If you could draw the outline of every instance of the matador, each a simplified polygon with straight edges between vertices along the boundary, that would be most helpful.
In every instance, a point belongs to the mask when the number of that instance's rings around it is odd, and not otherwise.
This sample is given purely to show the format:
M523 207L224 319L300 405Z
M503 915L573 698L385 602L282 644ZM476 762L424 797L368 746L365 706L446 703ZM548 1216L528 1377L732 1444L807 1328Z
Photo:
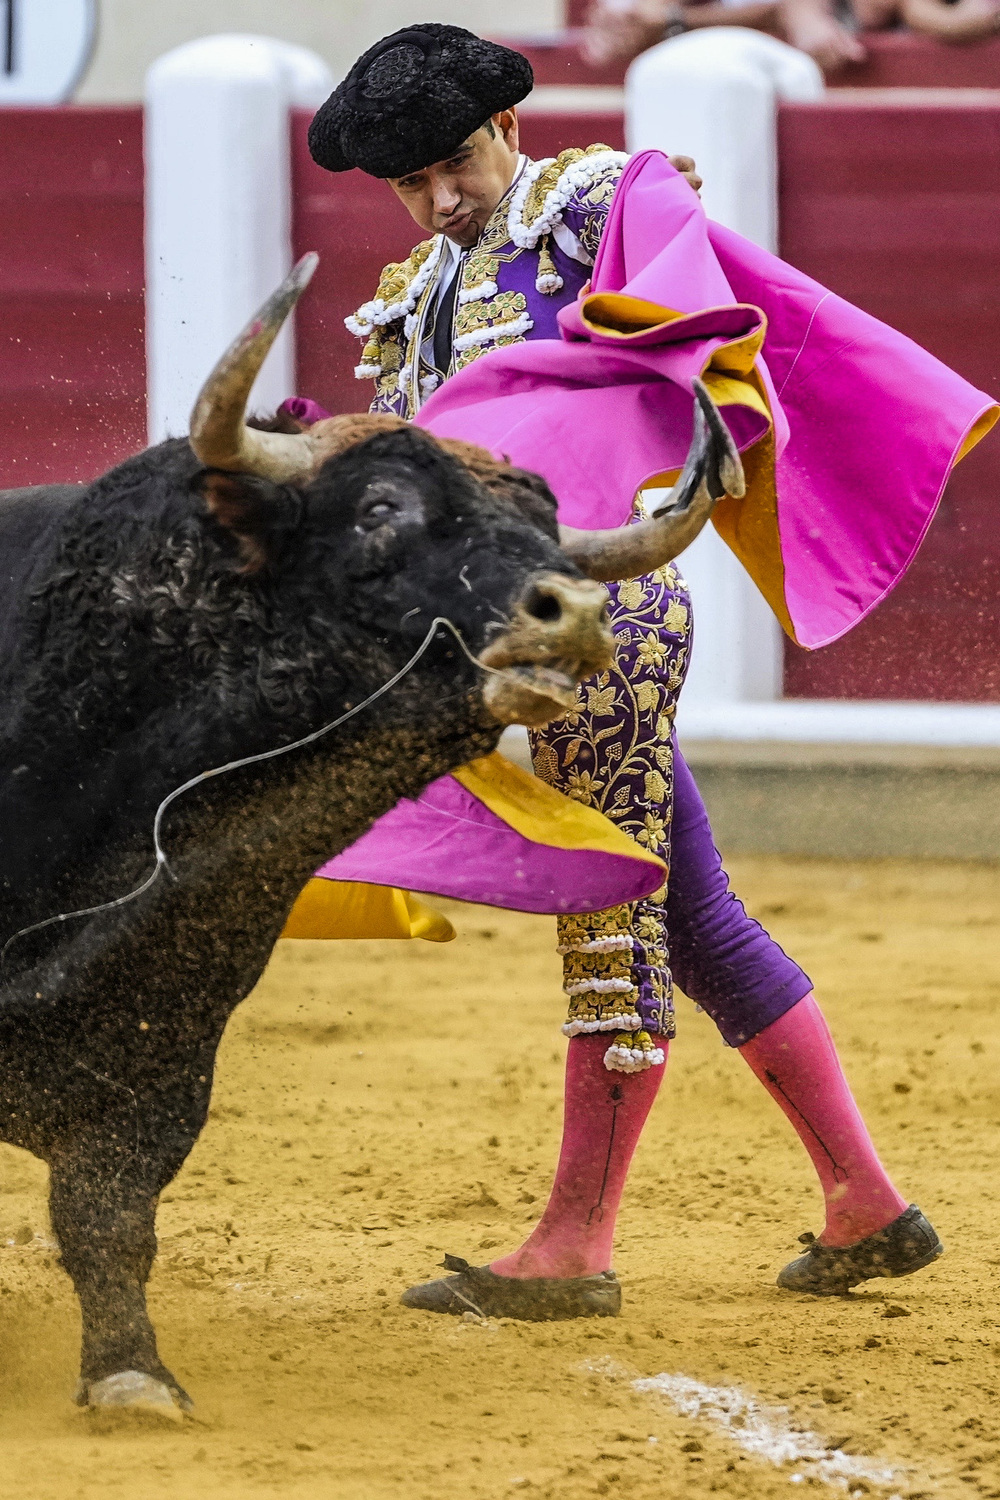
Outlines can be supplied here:
M610 1264L616 1214L632 1154L660 1084L674 1023L674 982L709 1015L788 1118L816 1169L825 1196L826 1226L778 1276L779 1285L801 1293L834 1294L871 1277L908 1274L932 1263L943 1247L925 1215L898 1192L880 1161L850 1090L807 975L745 911L722 866L703 803L674 738L673 723L691 646L692 603L678 568L671 566L608 586L617 653L613 668L584 684L570 713L531 736L535 773L569 797L597 808L670 867L665 888L634 904L557 920L569 1014L563 1141L551 1197L524 1245L482 1267L448 1256L450 1275L407 1290L406 1306L454 1314L467 1310L532 1319L617 1314L622 1291ZM363 343L357 376L374 382L374 411L413 419L441 384L497 349L561 337L556 316L586 290L627 155L598 143L563 151L554 159L532 160L520 151L516 107L533 87L530 65L520 54L453 26L426 23L389 35L361 57L313 120L308 143L316 163L334 173L357 167L388 184L426 235L404 262L386 266L374 295L347 322ZM311 403L292 401L291 413L308 422ZM693 163L674 158L674 166L693 177Z

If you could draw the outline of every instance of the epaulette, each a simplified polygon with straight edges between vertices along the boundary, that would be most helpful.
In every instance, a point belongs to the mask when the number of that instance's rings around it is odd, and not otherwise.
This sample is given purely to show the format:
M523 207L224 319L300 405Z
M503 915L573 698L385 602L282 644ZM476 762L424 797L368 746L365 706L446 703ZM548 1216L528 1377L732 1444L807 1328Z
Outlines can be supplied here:
M569 148L555 157L530 163L523 173L511 200L508 218L508 229L512 242L522 248L533 248L555 225L575 194L590 185L605 171L622 168L628 159L628 153L615 151L603 144L595 144L585 149Z
M348 331L367 340L360 365L354 368L357 378L376 378L381 372L381 342L376 330L400 319L406 319L405 333L408 338L412 331L410 321L419 300L437 265L444 241L442 234L418 245L403 263L390 263L382 270L375 298L364 304L344 320Z

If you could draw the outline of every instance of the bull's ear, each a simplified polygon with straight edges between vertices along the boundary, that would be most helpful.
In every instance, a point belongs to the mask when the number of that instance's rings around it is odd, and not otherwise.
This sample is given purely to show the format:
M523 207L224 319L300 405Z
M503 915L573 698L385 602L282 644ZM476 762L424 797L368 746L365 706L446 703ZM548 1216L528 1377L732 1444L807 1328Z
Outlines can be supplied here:
M487 486L517 507L520 512L554 540L558 540L557 499L545 480L534 472L510 466L503 471Z
M545 480L538 474L512 466L506 456L498 462L486 449L459 439L436 439L438 445L455 458L481 483L489 490L517 507L525 516L553 539L558 541L558 527L556 519L557 500Z
M210 513L218 523L238 539L246 573L258 573L277 560L290 534L297 526L301 513L301 498L297 490L254 475L215 470L206 470L195 476L190 487L204 499Z

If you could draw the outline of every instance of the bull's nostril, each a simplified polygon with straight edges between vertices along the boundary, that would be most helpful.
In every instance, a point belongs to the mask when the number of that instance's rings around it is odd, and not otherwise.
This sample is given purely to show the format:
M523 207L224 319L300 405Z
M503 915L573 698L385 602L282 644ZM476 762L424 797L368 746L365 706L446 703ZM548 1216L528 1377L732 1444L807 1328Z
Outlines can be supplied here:
M563 611L561 602L555 595L533 584L523 602L525 610L531 617L545 623L554 623L561 619Z

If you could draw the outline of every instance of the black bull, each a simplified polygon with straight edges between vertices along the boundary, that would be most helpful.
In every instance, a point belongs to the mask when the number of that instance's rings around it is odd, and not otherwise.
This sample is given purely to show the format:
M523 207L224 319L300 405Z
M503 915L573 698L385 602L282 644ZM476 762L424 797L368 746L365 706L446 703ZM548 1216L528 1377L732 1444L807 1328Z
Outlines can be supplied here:
M393 418L334 417L301 434L248 428L243 415L255 374L317 261L305 256L213 369L194 408L190 441L172 440L131 459L92 484L0 492L0 693L0 1136L49 1163L51 1222L83 1309L81 1404L147 1406L175 1415L188 1398L160 1361L145 1304L158 1196L183 1164L207 1116L216 1050L229 1015L257 982L296 898L316 866L357 839L383 812L457 766L494 748L504 722L544 723L570 705L578 682L609 663L612 643L599 582L653 571L695 537L721 495L744 489L739 455L705 388L695 381L695 432L685 470L652 519L601 533L556 526L554 499L543 482L464 444L445 445ZM296 743L358 706L410 663L400 682L345 724L301 747L200 781L203 772ZM194 777L196 784L168 805L159 831L164 857L150 878L153 821L164 799ZM462 638L430 626L444 615Z
M51 1222L83 1310L80 1402L186 1403L182 1389L160 1362L143 1292L156 1249L154 1221L158 1196L181 1167L207 1116L217 1046L230 1013L257 982L296 896L317 865L353 841L402 796L413 797L433 778L494 747L504 719L550 718L559 707L538 694L537 674L566 688L607 661L609 641L600 586L582 578L557 545L552 503L528 476L496 495L425 435L414 429L380 433L325 463L315 480L299 486L203 470L186 441L169 441L130 460L85 488L59 485L0 496L2 739L0 755L0 942L0 1136L49 1163ZM168 864L148 891L130 903L23 932L53 916L103 904L137 887L151 872L154 811L176 786L212 767L298 740L360 702L405 665L438 614L453 620L469 648L508 669L487 708L482 673L443 629L405 678L353 721L310 746L200 784L170 806L161 831Z

